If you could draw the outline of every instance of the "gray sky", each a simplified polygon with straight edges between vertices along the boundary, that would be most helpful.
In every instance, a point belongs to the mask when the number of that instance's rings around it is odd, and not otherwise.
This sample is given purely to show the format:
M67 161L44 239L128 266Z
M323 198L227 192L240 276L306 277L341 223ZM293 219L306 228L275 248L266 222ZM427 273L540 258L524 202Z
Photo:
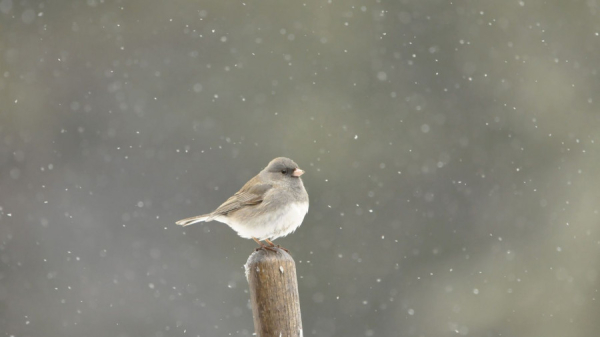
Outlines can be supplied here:
M174 221L213 210L276 156L292 157L307 173L302 178L310 196L310 211L296 233L276 241L291 251L297 265L304 330L306 336L593 336L597 333L599 244L599 83L600 22L595 2L499 1L333 1L283 2L273 1L83 1L41 2L0 0L0 331L7 336L252 336L253 328L243 264L256 245L218 222L179 228Z

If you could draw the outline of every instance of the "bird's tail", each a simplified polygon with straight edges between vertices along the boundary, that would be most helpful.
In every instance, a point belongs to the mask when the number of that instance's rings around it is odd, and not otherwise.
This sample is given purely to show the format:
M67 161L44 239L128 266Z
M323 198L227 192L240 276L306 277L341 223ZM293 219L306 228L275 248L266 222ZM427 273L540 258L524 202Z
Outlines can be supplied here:
M209 221L213 220L212 219L209 214L203 214L205 215L201 215L188 218L177 221L176 224L184 227L190 225L200 222Z

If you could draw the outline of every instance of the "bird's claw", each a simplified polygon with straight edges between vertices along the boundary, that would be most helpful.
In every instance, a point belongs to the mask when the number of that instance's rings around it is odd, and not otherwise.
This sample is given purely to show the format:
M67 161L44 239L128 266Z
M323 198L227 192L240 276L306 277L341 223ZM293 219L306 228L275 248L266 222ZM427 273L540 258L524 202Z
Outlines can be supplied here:
M285 252L289 253L289 250L285 248L280 246L281 245L277 245L276 247L285 251Z
M270 245L268 246L266 245L256 238L251 238L261 246L257 248L256 247L255 251L263 250L268 250L270 251L277 252L277 249L281 249L288 253L289 253L289 250L280 246L281 245L276 245L272 242L270 240L266 239L264 240Z
M275 247L273 243L268 240L266 240L269 244L269 246L267 246L261 242L261 241L256 238L251 238L261 246L257 248L256 247L255 251L263 250L267 250L275 252L277 252L277 250L273 247Z
M266 246L263 246L255 248L255 251L264 250L272 251L273 252L277 252L277 249L272 247Z
M282 247L279 245L275 245L274 243L267 239L264 240L271 246L269 247L276 247L285 251L288 253L289 253L289 249L288 251L287 249Z

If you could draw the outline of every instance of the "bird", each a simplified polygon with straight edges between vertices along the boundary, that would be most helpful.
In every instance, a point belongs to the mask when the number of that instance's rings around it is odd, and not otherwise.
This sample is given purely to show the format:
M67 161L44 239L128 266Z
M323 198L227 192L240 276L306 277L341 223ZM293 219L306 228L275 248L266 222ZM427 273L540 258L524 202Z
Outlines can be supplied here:
M284 157L277 157L269 162L266 167L244 185L239 191L229 198L216 209L209 213L180 220L175 223L181 226L187 226L201 222L219 221L226 224L238 233L240 237L254 240L260 246L256 250L264 249L272 251L276 251L275 247L289 251L283 247L277 246L271 241L294 232L301 224L309 208L309 198L301 177L305 172L291 159ZM265 241L268 245L261 242Z

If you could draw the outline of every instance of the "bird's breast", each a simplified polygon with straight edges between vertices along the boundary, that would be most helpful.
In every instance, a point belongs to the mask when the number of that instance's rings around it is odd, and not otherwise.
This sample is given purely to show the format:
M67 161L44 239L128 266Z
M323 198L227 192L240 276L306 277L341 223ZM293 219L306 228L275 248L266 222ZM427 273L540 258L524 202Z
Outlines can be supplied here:
M256 237L261 240L268 239L273 239L285 236L296 230L301 224L308 211L308 202L295 202L284 206L258 213L251 214L241 214L238 211L235 217L229 217L227 224L238 233L241 237L248 238Z

